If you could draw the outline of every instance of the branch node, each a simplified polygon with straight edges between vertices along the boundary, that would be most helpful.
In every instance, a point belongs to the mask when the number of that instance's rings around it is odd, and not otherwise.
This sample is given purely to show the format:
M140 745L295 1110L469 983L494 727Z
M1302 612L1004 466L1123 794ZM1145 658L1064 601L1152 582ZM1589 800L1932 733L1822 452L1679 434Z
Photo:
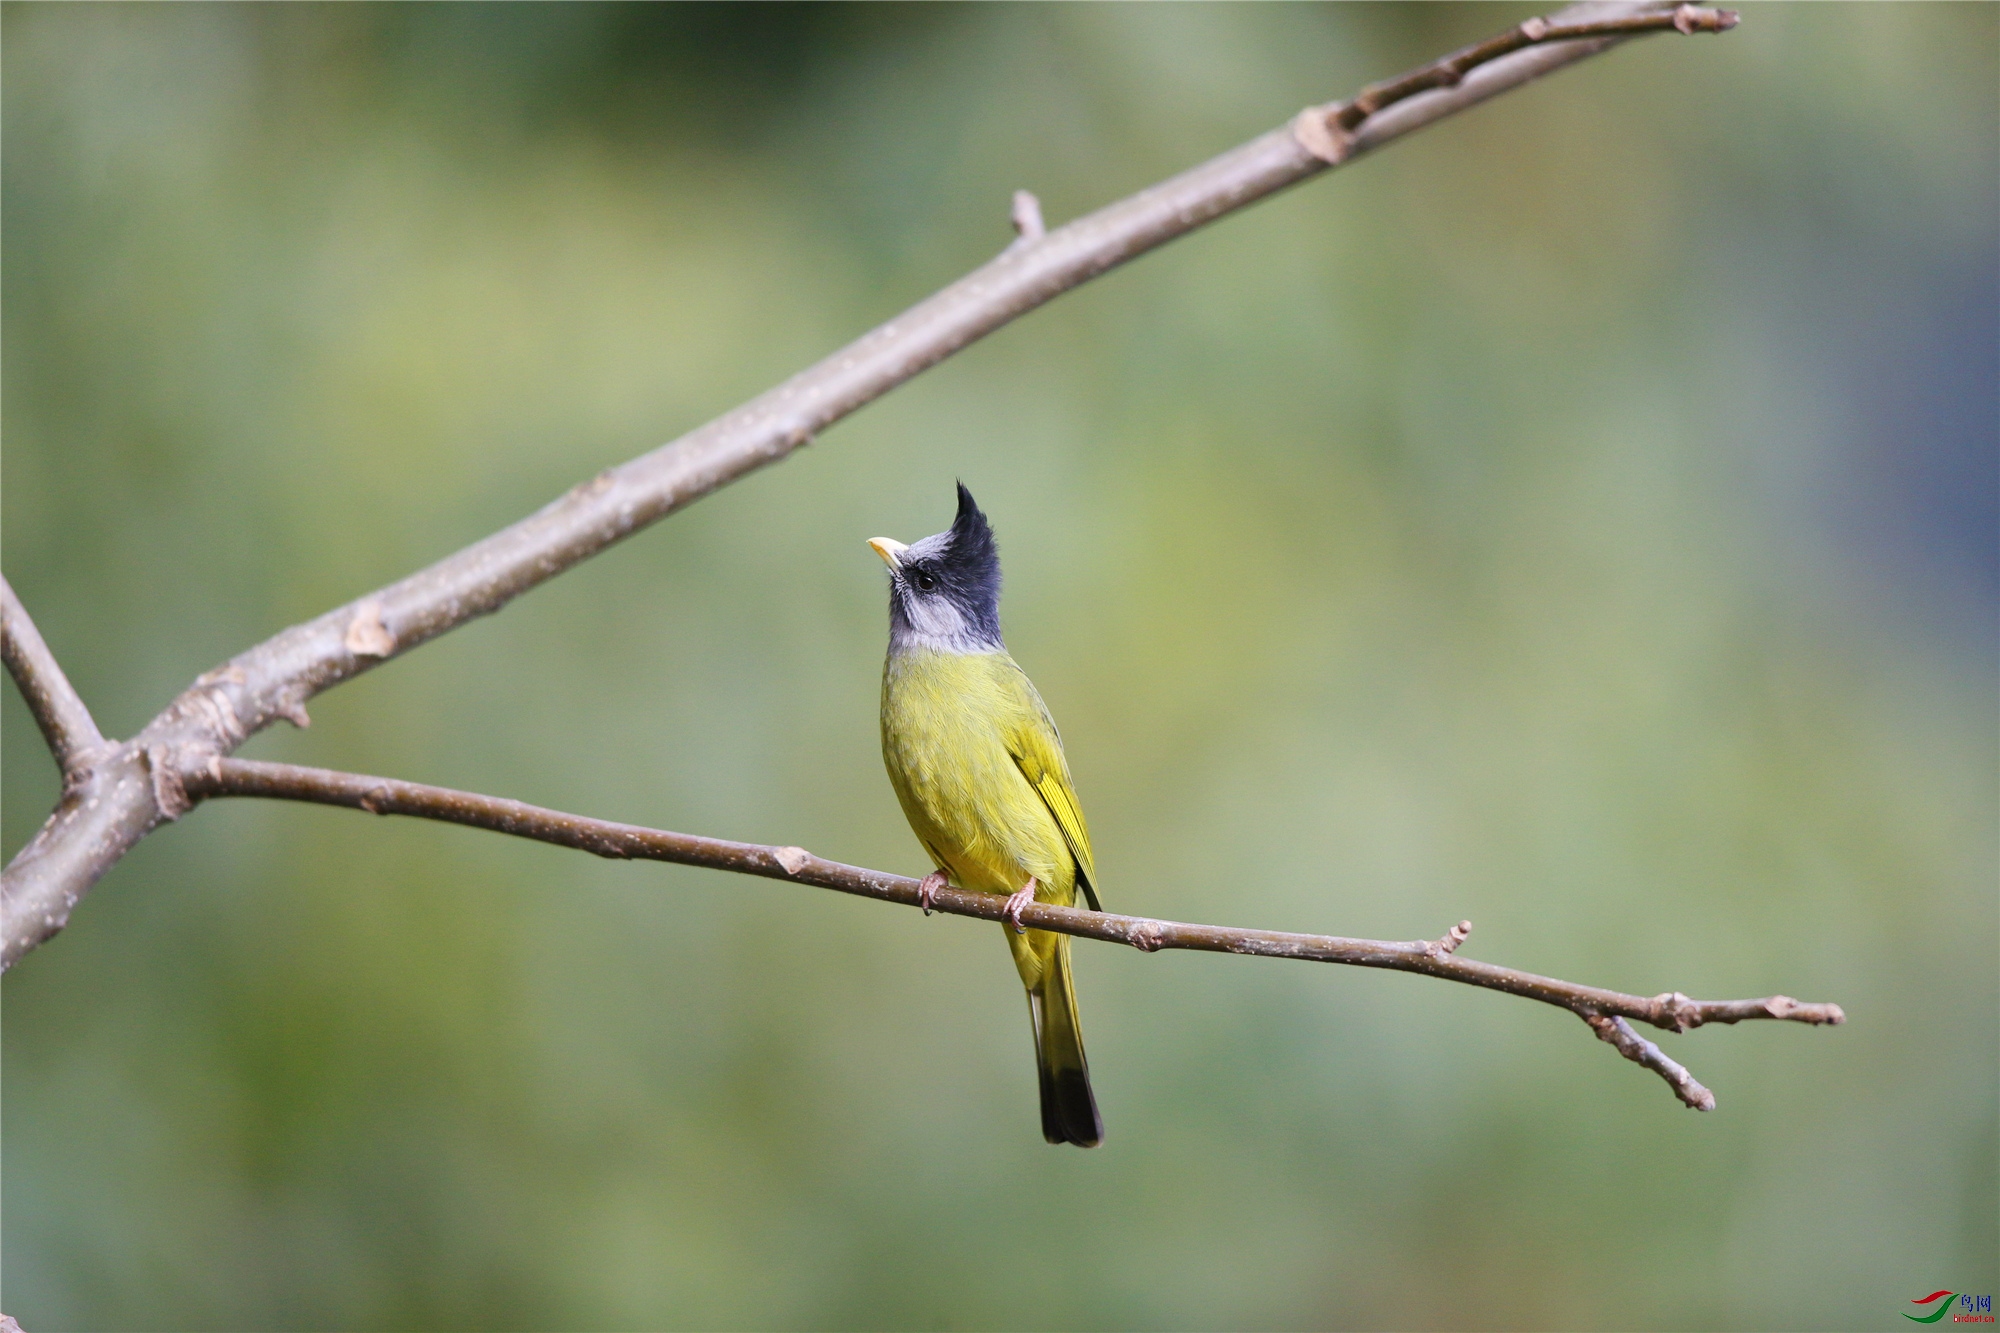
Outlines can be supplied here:
M359 657L385 658L394 651L396 639L383 620L383 609L380 601L372 598L358 604L343 637L343 642L348 651Z
M1659 1074L1684 1104L1697 1111L1712 1111L1716 1104L1714 1095L1694 1078L1687 1070L1669 1057L1655 1044L1640 1036L1624 1019L1587 1011L1580 1014L1598 1037L1614 1047L1626 1058Z
M1310 155L1329 165L1340 165L1352 150L1353 139L1338 123L1343 107L1335 106L1309 106L1297 115L1292 124L1293 139Z
M1018 237L1014 245L1029 244L1039 240L1045 235L1046 231L1039 201L1036 195L1024 188L1013 192L1010 218Z
M1705 1022L1699 1003L1682 993L1676 991L1654 996L1651 1002L1654 1013L1648 1020L1658 1027L1684 1033Z
M144 751L154 802L161 816L168 821L176 821L191 809L193 804L187 792L169 746L151 746Z
M788 875L797 875L811 859L810 855L804 848L796 846L783 846L773 849L771 856Z
M1163 947L1165 933L1160 922L1153 920L1143 920L1128 934L1127 941L1134 948L1146 953L1156 952Z
M233 749L247 738L248 732L243 725L227 692L219 687L210 687L192 695L211 721L219 743L223 748Z
M1538 43L1545 37L1550 29L1548 20L1537 15L1524 21L1518 27L1519 34L1529 43Z
M1718 33L1734 28L1740 21L1740 13L1732 10L1715 10L1688 4L1680 4L1673 12L1673 27L1684 35L1693 35L1700 32Z
M1427 943L1426 951L1440 957L1452 954L1468 939L1473 924L1468 920L1463 920L1451 928L1442 938Z
M304 688L300 687L286 692L275 701L274 708L276 715L283 718L297 728L303 730L311 727L311 720L304 703Z
M388 813L384 807L390 794L386 787L378 786L372 788L361 796L357 803L362 810L379 816Z
M81 791L88 782L96 765L114 755L118 748L118 742L108 739L101 739L95 742L82 745L69 751L61 775L61 790L65 798Z

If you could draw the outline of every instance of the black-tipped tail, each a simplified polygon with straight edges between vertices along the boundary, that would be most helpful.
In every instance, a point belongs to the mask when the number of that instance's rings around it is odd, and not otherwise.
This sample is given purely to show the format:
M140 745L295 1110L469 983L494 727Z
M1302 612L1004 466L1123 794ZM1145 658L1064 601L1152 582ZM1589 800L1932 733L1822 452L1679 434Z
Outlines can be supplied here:
M1028 993L1035 1032L1043 1135L1052 1144L1071 1143L1084 1148L1097 1146L1104 1137L1103 1125L1095 1101L1082 1044L1071 982L1067 937L1061 939L1047 971L1042 989Z
M1040 1069L1041 1113L1045 1140L1052 1144L1070 1143L1087 1148L1098 1146L1103 1139L1103 1127L1095 1102L1087 1070L1071 1068L1052 1069L1044 1063Z

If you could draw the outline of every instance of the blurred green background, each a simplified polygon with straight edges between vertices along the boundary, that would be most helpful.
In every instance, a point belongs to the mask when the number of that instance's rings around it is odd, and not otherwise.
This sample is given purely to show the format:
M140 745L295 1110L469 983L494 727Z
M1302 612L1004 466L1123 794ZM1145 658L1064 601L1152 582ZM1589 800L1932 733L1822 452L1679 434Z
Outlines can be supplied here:
M875 723L885 589L865 537L937 531L964 477L1002 538L1009 642L1062 721L1113 911L1408 939L1472 918L1471 956L1637 992L1839 1000L1845 1029L1760 1024L1662 1039L1721 1100L1701 1117L1558 1010L1408 976L1079 945L1076 972L1109 1141L1091 1154L1042 1144L1024 1005L996 930L769 882L592 858L464 830L282 804L218 803L146 840L4 985L4 1307L34 1333L58 1329L1886 1327L1921 1293L1996 1283L1996 246L2000 9L1916 5L1755 6L1726 38L1655 38L1554 77L1213 227L1020 321L757 474L516 603L315 702L311 731L263 734L243 752L436 782L914 873L926 868L881 773ZM4 11L4 569L109 734L130 735L195 674L283 627L416 569L752 395L968 269L1006 243L1008 192L1028 186L1060 222L1531 11L1506 6L9 6ZM22 845L52 803L54 772L12 689L4 697L4 851Z

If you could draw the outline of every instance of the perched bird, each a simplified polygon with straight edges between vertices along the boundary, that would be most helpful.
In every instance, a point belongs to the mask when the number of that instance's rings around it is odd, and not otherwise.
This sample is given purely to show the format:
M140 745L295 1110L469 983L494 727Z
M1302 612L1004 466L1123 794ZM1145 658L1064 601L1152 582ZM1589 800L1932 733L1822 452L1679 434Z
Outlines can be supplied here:
M1034 685L1006 651L999 626L1000 566L991 527L966 488L959 484L957 515L950 529L910 545L882 537L869 541L890 573L890 640L883 681L881 727L885 766L906 817L935 867L919 888L924 909L948 881L968 890L1007 895L1007 939L1027 993L1037 1054L1043 1131L1048 1142L1096 1146L1104 1134L1089 1080L1075 1004L1068 935L1024 929L1019 914L1033 901L1073 906L1080 891L1094 911L1099 907L1088 831L1072 785L1058 732Z

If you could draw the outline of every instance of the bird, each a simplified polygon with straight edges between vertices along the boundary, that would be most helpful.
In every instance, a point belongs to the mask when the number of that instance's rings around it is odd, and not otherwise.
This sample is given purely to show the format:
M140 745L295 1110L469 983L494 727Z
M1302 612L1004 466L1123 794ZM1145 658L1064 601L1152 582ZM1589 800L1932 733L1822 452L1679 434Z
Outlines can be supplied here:
M881 734L885 768L908 822L935 868L919 884L919 900L927 915L939 889L952 882L962 889L1006 896L1004 925L1015 965L1027 993L1037 1059L1043 1134L1048 1143L1095 1147L1104 1133L1089 1076L1076 1007L1069 935L1024 928L1020 915L1031 902L1075 905L1078 894L1100 912L1089 834L1055 724L1038 691L1004 646L999 619L1001 574L997 544L987 518L961 481L951 528L910 545L882 536L867 542L888 567L890 632L881 696Z

